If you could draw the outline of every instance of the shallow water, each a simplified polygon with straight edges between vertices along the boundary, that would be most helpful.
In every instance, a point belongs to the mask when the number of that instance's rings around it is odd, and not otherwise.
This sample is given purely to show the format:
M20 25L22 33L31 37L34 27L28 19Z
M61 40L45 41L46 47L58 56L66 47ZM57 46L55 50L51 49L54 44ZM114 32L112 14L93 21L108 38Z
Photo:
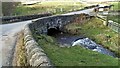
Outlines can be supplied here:
M66 46L67 43L67 46L73 46L73 42L74 43L79 40L80 41L76 44L80 44L79 45L84 47L93 51L96 51L100 53L105 54L110 56L115 57L115 54L109 50L104 48L100 45L89 39L89 37L86 41L86 37L79 35L72 35L65 33L59 33L54 36L56 38L57 42L63 46Z
M61 33L57 34L56 36L54 36L58 42L59 43L65 45L63 44L67 44L71 46L73 42L74 41L79 38L86 38L84 36L76 35L72 35L65 33Z

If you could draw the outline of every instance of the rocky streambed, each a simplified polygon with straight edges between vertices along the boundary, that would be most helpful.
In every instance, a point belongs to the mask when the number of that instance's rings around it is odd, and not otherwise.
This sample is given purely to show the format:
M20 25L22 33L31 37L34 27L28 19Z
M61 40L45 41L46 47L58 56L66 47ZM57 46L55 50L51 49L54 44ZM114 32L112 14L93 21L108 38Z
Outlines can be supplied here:
M116 57L114 53L107 49L103 47L101 47L103 46L96 43L90 39L86 37L79 35L73 35L66 33L61 33L63 32L59 33L53 36L54 37L55 37L57 41L60 45L60 47L65 47L66 46L70 47L78 45L86 48L86 49L90 49L90 50L98 52L104 54L114 57Z

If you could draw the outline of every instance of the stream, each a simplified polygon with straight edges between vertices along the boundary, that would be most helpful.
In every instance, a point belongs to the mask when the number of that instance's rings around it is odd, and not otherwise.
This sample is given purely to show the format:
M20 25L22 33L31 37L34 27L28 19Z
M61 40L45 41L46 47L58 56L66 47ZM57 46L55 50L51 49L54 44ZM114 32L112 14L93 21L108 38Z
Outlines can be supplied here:
M114 57L116 57L114 53L107 49L103 47L101 47L103 46L96 43L90 39L86 37L79 35L73 35L65 33L59 33L53 36L54 37L55 37L58 43L62 45L63 47L67 46L71 47L72 46L79 45L84 47L93 51L96 51L100 53L108 55Z

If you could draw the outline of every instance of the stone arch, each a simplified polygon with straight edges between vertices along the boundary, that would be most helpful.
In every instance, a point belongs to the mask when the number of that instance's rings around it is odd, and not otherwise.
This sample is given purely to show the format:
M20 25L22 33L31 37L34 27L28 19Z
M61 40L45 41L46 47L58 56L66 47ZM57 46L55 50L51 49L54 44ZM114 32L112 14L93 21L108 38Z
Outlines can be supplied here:
M61 32L59 29L59 27L50 27L52 28L48 28L47 31L47 35L51 35L50 36L57 34Z

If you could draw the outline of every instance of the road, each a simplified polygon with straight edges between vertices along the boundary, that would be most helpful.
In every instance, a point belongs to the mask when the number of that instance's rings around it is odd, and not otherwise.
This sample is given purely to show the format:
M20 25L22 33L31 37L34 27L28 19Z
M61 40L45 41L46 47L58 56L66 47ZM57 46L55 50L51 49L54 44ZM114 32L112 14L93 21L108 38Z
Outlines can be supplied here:
M94 8L90 8L92 9L87 9L79 11L67 13L65 14L61 14L64 15L70 15L79 14L83 13L88 14L91 16L93 16L97 13L93 12Z
M1 30L0 33L0 44L1 42L0 47L0 51L1 49L0 54L0 67L3 66L12 66L12 62L11 64L12 60L12 58L14 53L15 43L16 45L17 33L19 32L23 29L25 25L32 22L31 20L29 21L19 22L10 24L6 24L0 25Z
M28 20L30 21L26 21L18 22L10 24L6 24L0 25L1 30L0 33L0 44L1 42L0 47L0 51L1 49L0 54L0 67L3 66L12 66L11 61L12 63L12 59L14 52L15 45L16 43L17 33L23 29L25 25L32 22L32 20ZM85 13L89 14L94 10L92 9L87 9L85 10L74 12L63 14L61 15L69 15L76 14Z

